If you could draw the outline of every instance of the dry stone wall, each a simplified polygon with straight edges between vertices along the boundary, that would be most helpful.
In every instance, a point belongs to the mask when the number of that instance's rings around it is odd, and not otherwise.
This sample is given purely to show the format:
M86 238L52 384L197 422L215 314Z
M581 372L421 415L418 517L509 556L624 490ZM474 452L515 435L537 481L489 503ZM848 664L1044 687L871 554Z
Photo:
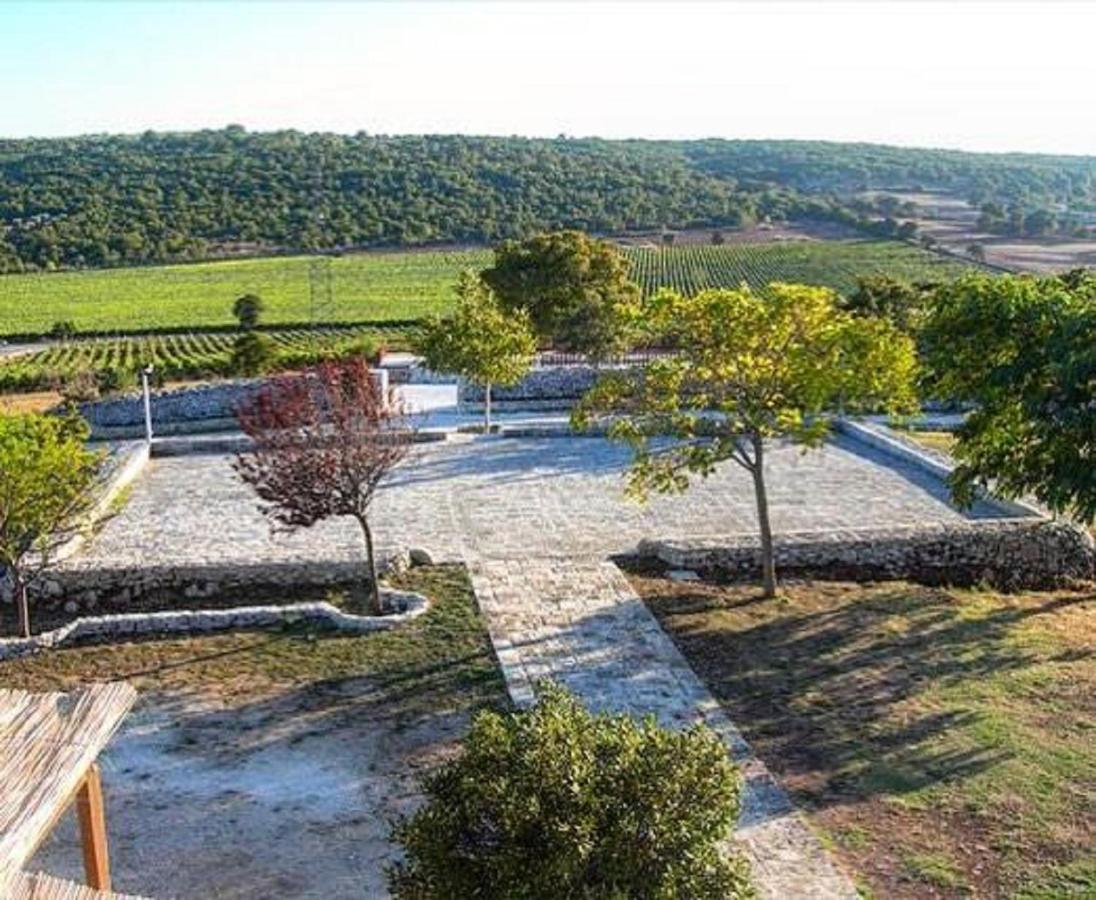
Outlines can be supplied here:
M1000 590L1052 589L1096 577L1096 547L1090 534L1068 523L1026 518L872 529L835 530L823 533L792 533L778 537L775 550L777 568L785 574L830 577L853 580L905 579L931 585L948 584L962 586L984 584ZM674 568L710 571L732 578L755 578L761 565L759 539L737 534L733 544L698 541L645 541L640 544L640 554L655 557Z

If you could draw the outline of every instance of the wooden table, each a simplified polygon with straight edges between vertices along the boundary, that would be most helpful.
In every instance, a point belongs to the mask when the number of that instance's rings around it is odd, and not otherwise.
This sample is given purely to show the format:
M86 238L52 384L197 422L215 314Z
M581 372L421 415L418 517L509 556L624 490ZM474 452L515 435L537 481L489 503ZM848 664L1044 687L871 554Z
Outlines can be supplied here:
M126 683L96 684L71 693L34 693L0 688L0 897L83 897L110 890L110 873L101 782L96 759L135 702L136 691ZM24 872L24 868L66 810L75 801L87 882L92 892L62 880Z

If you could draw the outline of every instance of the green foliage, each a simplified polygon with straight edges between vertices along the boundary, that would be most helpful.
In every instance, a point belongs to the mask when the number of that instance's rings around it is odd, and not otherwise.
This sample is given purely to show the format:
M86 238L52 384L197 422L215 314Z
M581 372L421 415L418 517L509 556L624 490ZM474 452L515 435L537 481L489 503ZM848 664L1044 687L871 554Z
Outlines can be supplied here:
M47 565L53 547L68 536L91 506L91 490L99 469L101 456L86 449L87 424L77 417L60 417L35 414L0 415L0 565L14 573L18 602L20 587L31 579L29 554L36 553L36 567ZM24 600L19 609L23 633L29 635L30 623Z
M958 432L953 454L959 462L951 480L955 496L961 503L972 503L979 489L989 487L1010 497L1030 493L1055 511L1073 514L1090 523L1096 515L1096 279L1067 279L1018 276L999 278L971 275L938 290L924 332L927 358L934 375L934 391L940 396L976 405Z
M856 291L842 301L842 307L856 314L884 318L890 321L903 332L911 335L916 333L922 319L933 286L922 284L913 284L885 275L870 275L859 278Z
M265 306L261 298L257 295L248 293L240 296L233 303L232 312L239 323L240 328L244 330L251 330L257 327Z
M539 337L553 341L559 347L600 357L628 343L630 322L637 316L641 289L630 279L628 261L614 245L594 239L578 231L565 231L538 235L520 242L508 241L496 248L494 265L483 271L482 278L498 297L503 307L511 311L526 310Z
M614 374L602 379L577 406L573 421L580 429L599 416L611 416L610 437L629 443L635 456L628 476L628 492L642 500L650 491L673 492L686 490L691 475L708 476L720 461L733 460L753 477L760 524L765 594L775 594L776 583L764 477L764 441L782 436L808 447L820 446L828 431L828 417L835 409L909 411L915 407L916 357L912 340L884 320L854 316L838 309L834 293L824 288L773 283L762 296L747 289L702 291L690 299L666 290L649 303L648 317L662 340L679 348L676 356L656 361L641 376ZM651 446L651 438L667 435L673 439L671 446Z
M457 897L522 898L526 900L669 900L673 898L742 898L754 896L742 862L722 856L719 843L728 837L739 806L740 778L718 737L700 725L682 733L663 729L650 718L641 724L626 716L592 715L571 694L553 684L542 684L538 705L528 711L505 715L488 711L477 714L460 756L425 778L426 806L394 827L394 836L406 852L406 860L389 869L390 889L399 900L446 900Z
M492 385L510 386L519 381L530 369L536 352L536 341L528 314L525 310L507 311L502 308L490 288L471 269L460 274L456 288L458 298L456 311L447 318L435 318L423 328L417 346L428 367L436 371L454 373L488 390L485 412L488 428L490 424L490 389Z
M562 227L609 233L632 229L732 226L763 219L841 215L831 197L881 185L918 184L970 197L976 204L993 200L1045 211L1062 205L1080 208L1096 200L1096 162L1090 157L1018 156L801 141L626 141L439 136L388 136L313 134L285 131L259 134L228 128L216 131L0 141L0 272L189 261L224 252L287 248L300 252L344 247L410 245L441 241L490 242Z
M77 329L74 323L70 320L58 320L53 323L50 328L48 333L50 338L61 340L72 339L77 333Z
M247 376L256 376L268 371L275 365L276 348L272 339L267 335L254 331L245 331L235 338L230 362L231 370L237 374Z

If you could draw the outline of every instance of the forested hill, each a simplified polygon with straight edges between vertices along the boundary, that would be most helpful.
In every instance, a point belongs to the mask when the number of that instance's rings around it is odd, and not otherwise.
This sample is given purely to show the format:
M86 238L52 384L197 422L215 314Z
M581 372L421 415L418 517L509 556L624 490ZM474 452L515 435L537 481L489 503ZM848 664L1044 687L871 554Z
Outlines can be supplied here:
M425 136L389 137L288 132L254 133L233 126L219 131L0 141L0 271L134 264L203 258L222 251L253 252L449 242L486 242L548 228L573 227L602 233L651 228L739 224L765 215L775 219L832 213L835 196L868 187L909 186L948 188L979 200L992 199L1085 206L1096 200L1096 158L989 155L811 142L759 141L666 142Z

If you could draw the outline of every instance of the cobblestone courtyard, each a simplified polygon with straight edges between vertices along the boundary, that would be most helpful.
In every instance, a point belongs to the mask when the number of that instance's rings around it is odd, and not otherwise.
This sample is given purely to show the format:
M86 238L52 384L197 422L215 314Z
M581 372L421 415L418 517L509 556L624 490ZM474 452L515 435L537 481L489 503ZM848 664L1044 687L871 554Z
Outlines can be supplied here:
M387 548L424 547L443 559L603 556L633 550L641 539L723 537L757 530L752 487L747 475L731 462L681 496L654 497L643 507L624 498L622 476L629 460L628 450L596 438L524 438L423 444L378 494L373 521L379 544ZM125 509L102 529L83 562L115 566L177 565L304 558L342 560L361 557L360 532L352 521L330 521L294 535L274 535L256 508L254 495L236 477L225 454L155 459L135 486ZM773 522L776 533L956 521L965 517L948 503L945 484L921 470L846 438L807 454L787 445L770 452L768 480ZM995 506L980 503L967 517L1003 516Z
M725 538L756 532L752 487L747 475L730 462L682 497L655 497L644 507L624 499L622 477L629 459L627 450L595 438L468 439L421 446L378 495L373 523L382 549L425 548L434 558L466 561L511 695L517 704L531 703L534 680L549 677L565 683L592 707L654 716L677 728L700 720L716 730L744 771L746 786L736 840L749 858L762 897L853 898L856 889L835 867L779 787L608 556L633 550L641 539ZM225 454L154 459L123 511L105 527L81 562L109 566L225 564L294 559L344 560L361 558L360 537L353 522L330 522L291 536L272 534L248 489L237 481ZM790 445L771 449L768 479L774 527L778 533L957 521L965 517L1000 517L1004 512L986 503L963 515L947 502L946 487L938 478L849 439L840 438L821 451L804 454Z

